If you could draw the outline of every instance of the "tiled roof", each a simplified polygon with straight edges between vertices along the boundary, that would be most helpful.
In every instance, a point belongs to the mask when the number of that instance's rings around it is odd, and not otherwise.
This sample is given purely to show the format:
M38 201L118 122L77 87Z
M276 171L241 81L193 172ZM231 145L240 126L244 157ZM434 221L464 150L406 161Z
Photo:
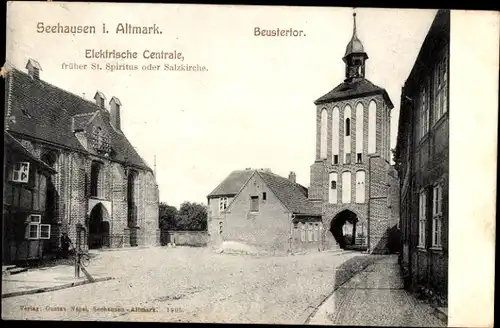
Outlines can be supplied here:
M256 171L248 169L249 170L237 170L232 172L207 196L208 198L213 197L227 195L236 195L240 190L243 186L253 174Z
M269 172L257 171L267 185L288 210L294 213L301 214L322 215L315 208L312 203L308 200L307 189L301 185L293 182L288 179L273 173Z
M13 136L7 132L4 132L4 147L6 147L6 151L15 151L21 154L26 158L38 164L41 169L52 174L56 174L57 171L41 160L38 159L33 155L17 140Z
M107 125L106 130L109 136L114 155L113 159L120 162L127 161L130 165L134 165L144 169L151 170L127 139L123 133L113 128L109 121L109 111L98 107L95 103L52 85L42 80L34 79L25 73L14 68L9 71L7 84L10 109L10 115L16 117L8 126L9 131L73 149L78 151L87 152L77 139L73 131L74 127L79 127L97 111L102 111ZM72 120L75 116L76 121Z
M388 105L391 109L394 107L385 89L379 87L374 84L366 79L362 79L349 82L344 82L340 84L332 90L326 94L319 98L314 102L317 105L328 102L333 101L356 98L361 96L365 96L377 94L382 94Z

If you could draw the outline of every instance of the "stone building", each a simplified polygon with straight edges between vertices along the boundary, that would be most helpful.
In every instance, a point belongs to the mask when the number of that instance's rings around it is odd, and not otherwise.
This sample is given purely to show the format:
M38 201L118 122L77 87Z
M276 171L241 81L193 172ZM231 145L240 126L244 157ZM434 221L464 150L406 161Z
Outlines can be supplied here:
M308 198L315 203L323 218L325 247L329 248L338 244L342 248L355 247L359 249L368 249L372 252L386 252L390 232L394 230L398 222L398 217L392 205L398 200L393 197L398 194L393 187L398 185L396 173L391 163L390 136L390 116L393 105L386 90L370 82L365 76L365 69L368 58L361 41L357 36L356 25L356 14L354 14L353 34L342 59L345 63L345 80L332 90L315 101L317 121L316 158L311 167L311 179ZM344 232L348 232L351 236L345 239Z
M138 154L121 129L120 114L122 105L118 97L112 97L108 103L103 93L97 91L93 101L88 100L43 81L40 76L41 68L37 61L30 59L26 65L27 73L15 68L9 69L6 84L5 126L7 131L35 157L54 169L58 173L47 178L46 212L41 220L52 225L48 249L57 250L61 233L67 232L74 244L78 235L84 248L118 247L157 244L159 240L158 217L158 187L152 170Z
M449 219L448 215L449 155L449 96L450 14L449 10L439 10L423 43L414 65L402 89L398 137L395 158L401 180L400 180L402 248L400 259L408 287L414 290L421 288L434 291L433 295L439 295L443 300L447 300L448 272L448 231Z

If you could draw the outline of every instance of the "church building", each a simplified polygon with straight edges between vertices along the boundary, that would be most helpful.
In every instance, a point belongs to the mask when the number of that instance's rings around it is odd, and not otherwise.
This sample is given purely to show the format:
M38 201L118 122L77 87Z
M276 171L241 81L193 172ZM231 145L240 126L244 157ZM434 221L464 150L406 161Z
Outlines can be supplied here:
M158 215L158 187L153 172L126 137L121 125L122 102L115 96L108 101L102 92L97 91L93 100L86 99L55 86L40 78L41 65L31 58L26 65L27 72L9 67L6 84L5 130L18 148L30 154L37 167L47 167L42 179L32 180L34 165L24 165L25 161L11 164L13 172L6 172L8 179L4 192L4 226L10 229L6 256L12 260L29 260L58 251L61 233L67 233L74 244L79 240L82 248L110 248L159 244ZM42 243L36 243L42 251L33 253L23 248L42 238ZM18 179L15 170L20 167L26 167L26 180ZM34 217L38 226L32 223Z
M311 177L308 199L315 203L322 216L324 228L324 245L327 249L337 244L342 248L362 249L377 253L387 252L392 231L395 230L398 222L397 208L397 178L396 171L390 163L391 159L390 138L390 116L393 105L386 90L370 82L365 75L367 61L369 57L357 35L356 26L356 16L354 12L354 24L352 37L347 46L343 60L345 64L345 80L330 91L315 101L317 118L316 151L316 158L311 167Z

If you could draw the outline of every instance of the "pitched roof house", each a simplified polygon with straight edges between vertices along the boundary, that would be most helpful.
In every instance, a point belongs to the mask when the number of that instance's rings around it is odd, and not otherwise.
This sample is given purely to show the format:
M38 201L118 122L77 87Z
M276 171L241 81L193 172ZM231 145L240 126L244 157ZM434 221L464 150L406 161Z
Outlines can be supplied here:
M291 172L288 178L283 177L272 172L268 169L248 169L231 172L207 197L209 204L209 230L213 246L218 247L225 241L234 241L253 246L261 251L273 254L292 251L305 247L312 247L317 248L320 242L319 238L321 217L320 211L308 198L308 189L296 182L295 173ZM310 239L305 235L306 225L311 227ZM304 232L299 231L299 223Z

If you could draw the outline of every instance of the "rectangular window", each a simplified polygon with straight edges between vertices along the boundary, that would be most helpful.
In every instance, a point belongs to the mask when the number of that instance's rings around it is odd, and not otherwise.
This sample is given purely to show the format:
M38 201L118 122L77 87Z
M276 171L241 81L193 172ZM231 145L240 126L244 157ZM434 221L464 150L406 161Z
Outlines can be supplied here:
M429 112L428 95L429 97L428 88L428 80L425 80L420 93L419 103L420 101L419 114L419 137L422 138L427 134L429 127Z
M29 173L30 163L28 162L19 162L15 163L12 169L12 181L14 182L27 183L29 179Z
M333 165L334 164L338 164L339 160L339 155L334 155Z
M228 203L228 198L226 197L222 197L220 198L219 199L219 208L220 212L224 211L227 207Z
M26 224L27 222L25 233L25 238L30 240L35 239L50 239L50 224L41 224L41 215L32 214L27 217ZM48 237L46 236L48 232Z
M39 239L39 224L35 223L29 223L27 226L26 235L26 239Z
M362 153L357 153L357 158L356 162L358 163L362 163Z
M306 236L305 223L301 223L300 226L301 224L301 232L300 239L301 237L301 242L305 242L306 240Z
M28 219L29 223L39 223L37 224L41 223L41 215L30 215Z
M346 153L345 156L345 164L351 164L351 155L350 153Z
M448 89L447 86L448 85L447 80L448 71L447 66L447 62L446 49L443 56L440 61L436 65L434 72L434 90L433 113L433 123L435 123L446 113L448 109L447 94Z
M262 195L262 199L265 200L267 199L267 195L266 192L263 192Z
M40 224L40 239L50 239L51 225L49 224Z
M250 211L255 212L259 211L259 201L258 196L251 196L251 206Z
M442 220L442 186L443 185L439 184L433 187L433 204L432 206L433 210L432 238L432 247L441 247Z
M426 241L426 208L427 208L426 204L427 198L426 192L425 190L420 193L419 198L419 241L418 245L421 247L425 247Z

